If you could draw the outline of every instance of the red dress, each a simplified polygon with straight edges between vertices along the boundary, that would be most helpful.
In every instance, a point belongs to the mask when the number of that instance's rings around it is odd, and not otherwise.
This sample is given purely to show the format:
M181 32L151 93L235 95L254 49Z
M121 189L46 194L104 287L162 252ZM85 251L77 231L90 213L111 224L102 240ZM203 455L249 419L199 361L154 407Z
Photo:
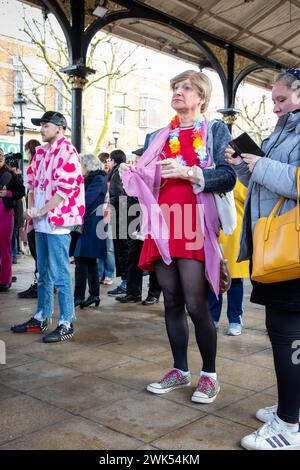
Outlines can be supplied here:
M178 178L162 179L158 202L161 208L168 226L170 235L169 242L170 258L184 258L204 261L203 234L201 228L199 210L197 203L196 196L193 192L191 182ZM139 261L139 267L144 270L151 271L154 269L153 262L161 257L154 239L149 235L144 242ZM199 161L193 147L193 138L192 136L193 128L188 129L181 129L180 134L181 154L187 166L199 165ZM174 158L170 151L168 138L164 146L161 158ZM174 211L167 209L173 206Z

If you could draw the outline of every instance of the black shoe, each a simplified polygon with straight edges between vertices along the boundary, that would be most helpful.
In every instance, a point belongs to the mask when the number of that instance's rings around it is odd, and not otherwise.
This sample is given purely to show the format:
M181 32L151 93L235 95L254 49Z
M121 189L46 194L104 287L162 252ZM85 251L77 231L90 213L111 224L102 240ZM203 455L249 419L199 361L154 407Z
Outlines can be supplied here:
M16 276L12 276L12 283L13 283L17 281L17 277Z
M141 296L134 296L129 294L129 295L115 297L117 298L115 299L121 303L133 303L140 302L141 300Z
M11 284L0 284L0 292L5 292L9 290L11 286Z
M142 305L152 305L158 303L159 299L153 296L148 296L142 303Z
M74 305L76 309L79 305L80 307L84 301L84 299L82 299L76 298L78 299L74 299Z
M119 295L117 296L124 294L126 294L126 289L120 286L116 287L116 288L112 290L107 292L107 295L112 296L114 296Z
M68 327L63 324L59 325L56 329L47 335L43 337L43 342L48 343L52 343L59 342L67 340L72 339L74 332L73 324L71 322L70 327Z
M12 264L17 264L17 259L14 257L12 260Z
M27 333L38 332L42 332L47 330L48 324L47 320L45 320L41 322L32 317L30 320L24 323L19 325L15 325L11 327L11 331L15 333Z
M95 307L98 307L100 303L100 299L99 296L89 296L86 300L82 301L80 307L82 309L91 305L94 303L95 303Z
M18 293L18 297L21 298L30 299L34 299L38 297L37 284L33 284L26 290Z

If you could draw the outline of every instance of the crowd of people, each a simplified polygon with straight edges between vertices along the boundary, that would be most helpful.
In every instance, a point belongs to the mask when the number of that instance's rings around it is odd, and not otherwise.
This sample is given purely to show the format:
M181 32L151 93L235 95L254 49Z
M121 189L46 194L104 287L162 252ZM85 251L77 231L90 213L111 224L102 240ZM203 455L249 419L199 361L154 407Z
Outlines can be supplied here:
M143 273L149 273L149 290L143 305L156 304L163 293L166 329L174 363L161 379L146 386L152 394L163 394L191 385L191 375L188 364L189 315L193 324L199 353L199 376L197 386L191 396L192 403L207 404L215 402L221 389L216 369L217 333L222 307L222 296L220 292L221 243L229 263L232 280L227 296L228 336L239 336L243 330L243 279L252 276L254 251L253 234L258 220L269 215L280 197L284 198L280 213L285 214L296 206L298 197L296 171L300 165L299 140L300 118L300 70L288 69L275 77L271 93L278 122L272 134L262 142L263 157L247 153L237 154L230 144L232 138L226 125L220 120L209 121L205 114L213 91L211 82L205 74L189 70L171 79L172 98L171 105L176 115L166 127L147 135L144 147L136 151L135 165L126 163L126 153L117 149L108 154L78 154L71 142L65 137L66 121L61 113L49 110L39 119L32 119L34 125L40 126L43 145L36 141L29 141L25 148L30 157L27 188L26 230L29 249L35 261L34 283L25 291L18 294L23 298L38 298L34 315L26 322L10 327L14 333L46 332L54 311L54 292L58 292L58 325L53 331L43 336L43 342L50 343L70 340L74 334L75 309L100 305L100 284L112 285L114 274L121 282L107 293L121 303L139 304L142 300ZM265 306L266 326L272 347L277 383L278 403L257 411L256 417L264 423L258 430L242 438L241 445L250 450L300 449L299 415L300 405L300 365L292 360L293 345L300 342L300 279L268 283L252 281L251 301ZM4 154L0 149L0 292L9 291L12 282L13 244L14 221L17 204L26 194L21 176L6 164ZM224 235L214 195L233 191L237 214L237 227L231 235ZM75 288L72 287L70 256L75 258Z

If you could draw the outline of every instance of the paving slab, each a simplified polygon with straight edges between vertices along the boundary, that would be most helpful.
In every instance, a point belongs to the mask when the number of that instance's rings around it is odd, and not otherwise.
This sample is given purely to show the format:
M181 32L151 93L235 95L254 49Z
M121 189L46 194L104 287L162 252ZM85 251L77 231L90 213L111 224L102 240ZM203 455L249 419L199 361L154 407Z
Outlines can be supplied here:
M160 379L173 365L164 322L163 301L150 307L139 304L120 304L106 292L116 285L101 288L101 306L76 310L74 341L50 345L42 343L42 334L17 335L10 332L10 325L27 320L35 312L36 300L17 298L17 292L28 287L32 282L34 265L30 257L23 256L13 268L18 280L7 293L0 293L0 338L6 345L6 364L0 364L0 449L139 449L143 450L168 449L227 449L238 450L241 437L261 425L255 418L255 412L258 407L276 403L277 394L271 348L265 329L263 308L249 303L250 286L246 281L244 329L240 337L227 337L226 301L225 297L218 335L217 371L221 385L221 391L216 401L209 405L199 405L191 402L191 395L197 383L202 363L195 339L193 325L188 317L190 332L188 356L193 386L171 392L163 396L155 396L146 391L147 384ZM58 316L56 295L53 322L49 329L55 328ZM144 277L144 296L146 293L148 280Z

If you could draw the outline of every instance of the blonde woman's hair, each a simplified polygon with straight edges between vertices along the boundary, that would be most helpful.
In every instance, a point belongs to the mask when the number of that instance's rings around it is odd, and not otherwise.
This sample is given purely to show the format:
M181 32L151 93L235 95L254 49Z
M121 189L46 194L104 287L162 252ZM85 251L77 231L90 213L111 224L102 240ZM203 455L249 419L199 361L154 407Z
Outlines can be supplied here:
M205 112L207 110L211 96L212 90L212 85L211 81L208 76L203 73L192 70L187 70L176 76L171 79L170 82L171 89L174 90L176 84L182 81L189 79L192 85L196 87L200 95L205 101L201 107L201 112Z
M93 171L102 170L103 170L104 166L102 162L94 155L90 153L91 154L86 154L82 153L78 155L80 156L81 165L85 167L88 174L89 173Z

